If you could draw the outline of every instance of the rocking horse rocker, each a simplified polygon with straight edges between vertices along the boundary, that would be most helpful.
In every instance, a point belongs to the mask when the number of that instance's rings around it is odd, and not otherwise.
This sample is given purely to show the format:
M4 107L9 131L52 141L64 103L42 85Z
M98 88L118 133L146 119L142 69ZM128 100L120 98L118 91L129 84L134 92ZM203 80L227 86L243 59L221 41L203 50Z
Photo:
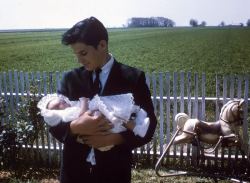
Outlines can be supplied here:
M215 122L207 122L196 119L191 119L187 114L183 113L179 113L175 116L175 120L177 124L177 130L168 144L164 150L161 156L157 162L155 168L157 176L164 177L183 175L191 175L190 173L186 172L165 173L164 176L159 170L162 161L172 145L187 143L191 143L197 145L199 149L203 149L205 153L211 153L215 151L219 146L239 146L241 150L243 147L243 139L241 139L240 132L243 122L243 110L244 100L242 99L237 100L235 99L227 102L222 108L220 113L219 120ZM206 144L212 146L212 150L206 150L205 148L201 147L201 143Z

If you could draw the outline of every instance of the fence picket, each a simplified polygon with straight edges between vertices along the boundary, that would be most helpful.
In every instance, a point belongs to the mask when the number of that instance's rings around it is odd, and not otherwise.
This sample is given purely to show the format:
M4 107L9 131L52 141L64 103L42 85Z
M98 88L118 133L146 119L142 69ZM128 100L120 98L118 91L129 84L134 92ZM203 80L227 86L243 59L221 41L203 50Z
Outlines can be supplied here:
M192 108L191 93L192 82L191 78L192 76L191 72L188 72L187 75L187 109L188 107L187 112L187 114L190 116L192 116ZM187 165L190 165L191 163L190 159L192 158L190 158L191 154L191 145L189 144L187 144Z
M6 76L6 72L4 72L3 75L3 84L4 90L3 88L4 92L4 95L6 103L6 107L7 109L9 105L8 104L8 100L7 96L8 98L7 91L7 85Z
M200 118L199 113L199 103L198 99L199 93L199 78L197 72L196 74L195 72L194 77L195 82L194 80L195 87L194 92L194 103L193 107L194 107L193 113L193 117L196 118L200 119L198 118Z
M164 112L163 105L163 74L161 73L159 73L159 86L160 84L159 89L160 100L159 109L160 115L158 116L160 116L159 120L160 124L160 153L161 155L163 151L163 147L164 143L163 144L164 138L164 131L163 133L164 125L164 117L163 110Z
M184 112L184 85L185 87L184 82L185 84L184 79L185 81L184 76L184 72L181 72L180 75L180 84L179 82L180 90L180 112ZM179 148L180 156L180 164L183 164L184 157L183 155L184 151L183 146L185 145L181 144L180 144Z
M21 92L20 90L21 93L21 96L24 96L24 85L25 87L24 78L24 74L22 70L20 73L20 86L21 84L20 88Z
M234 99L234 94L235 96L234 92L235 88L235 79L234 75L231 75L230 78L230 99Z
M224 75L223 80L223 106L227 101L227 97L228 91L227 93L228 85L228 76L226 75ZM225 148L223 146L221 149L221 164L220 166L224 169L225 162L225 158L224 156L225 152Z
M178 74L179 73L175 72L173 74L173 107L172 122L172 127L173 125L172 131L173 135L176 130L177 128L176 122L175 124L174 117L176 116L177 112L177 95L178 79ZM178 146L174 145L173 154L174 152L173 156L174 156L173 160L174 162L176 161L177 153L177 147Z
M205 115L206 107L206 99L205 101L206 93L206 77L204 73L202 73L202 77L201 88L202 91L201 92L202 97L201 106L201 120L205 120L206 114Z
M184 112L184 88L185 84L183 83L185 83L184 78L184 72L181 72L180 75L180 84L179 82L180 86L180 112Z
M0 73L0 99L2 99L2 73ZM4 125L4 118L2 115L0 118L0 122L1 126ZM4 108L4 104L0 104L0 107L3 108ZM1 110L2 110L2 109L1 108Z
M157 88L156 79L156 75L154 72L152 75L153 92L153 104L155 111L156 116L158 115L157 108ZM153 139L153 161L155 161L156 160L157 146L156 147L157 139L158 135L157 134L159 133L155 133Z
M249 148L250 148L249 133L248 135L249 131L248 133L249 126L248 128L249 123L248 125L248 119L247 121L248 116L247 111L248 113L249 99L248 101L249 95L249 76L247 76L249 75L245 76L245 82L244 97L245 103L244 112L243 127L243 139L247 142L245 143L249 144ZM246 146L245 148L247 148Z
M216 118L215 120L217 121L219 118L219 114L220 106L219 108L220 102L220 80L219 75L216 74L216 107L215 105L216 109L215 107L216 112L215 110L216 116L215 114Z
M15 89L15 93L16 103L15 101L16 105L16 109L18 109L19 97L19 85L18 74L16 70L14 71L14 75Z
M24 76L25 76L25 82L27 97L31 96L30 95L30 83L29 74L27 71Z
M166 137L166 143L169 143L170 139L171 139L170 134L170 130L171 126L170 121L170 101L171 103L170 98L170 87L171 89L170 82L170 74L171 73L167 72L165 78L166 76L166 85L165 85L167 101L166 99L166 134L167 132Z
M223 81L223 106L227 101L227 90L228 76L224 76Z
M237 78L238 80L237 84L238 82L237 87L237 98L241 98L242 94L242 76L239 75Z
M0 97L2 97L2 91L3 93L2 88L2 73L0 73Z
M194 100L193 111L193 115L192 113L193 118L199 118L198 113L199 104L198 101L198 88L199 90L198 85L199 87L198 82L198 75L196 72L194 75L194 83L195 87L194 92ZM199 151L197 147L193 145L192 148L192 157L191 155L192 160L190 161L192 161L192 165L196 166L198 162L197 163L197 159L199 155Z
M174 121L174 116L176 116L177 112L177 94L178 78L178 73L176 72L174 72L173 77L173 98L174 96L173 101L173 113L172 120L173 130L171 131L175 132L176 130L176 123Z
M44 95L47 95L47 75L45 71L43 73L43 91Z
M150 163L150 157L151 143L153 142L150 142L145 145L146 147L146 155L147 153L146 158L148 163ZM146 83L148 87L149 89L151 85L150 79L150 75L148 74L146 74Z

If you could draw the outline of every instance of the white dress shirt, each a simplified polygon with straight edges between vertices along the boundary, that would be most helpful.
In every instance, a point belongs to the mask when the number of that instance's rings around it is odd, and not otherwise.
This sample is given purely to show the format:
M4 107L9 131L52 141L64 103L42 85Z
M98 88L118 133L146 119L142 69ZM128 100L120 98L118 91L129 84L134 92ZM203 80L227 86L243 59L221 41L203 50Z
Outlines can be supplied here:
M110 72L114 62L114 56L113 58L112 54L108 54L110 55L110 59L108 61L101 69L103 71L101 71L99 76L102 88L101 87L101 92L99 93L102 93L108 78ZM93 81L95 80L96 76L95 72L93 72Z

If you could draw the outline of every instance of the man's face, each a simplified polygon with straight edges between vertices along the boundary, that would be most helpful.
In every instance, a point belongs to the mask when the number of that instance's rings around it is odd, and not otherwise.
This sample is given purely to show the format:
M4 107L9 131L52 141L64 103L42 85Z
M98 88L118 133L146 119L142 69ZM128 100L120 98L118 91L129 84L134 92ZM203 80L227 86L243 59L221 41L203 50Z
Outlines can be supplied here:
M87 70L91 71L97 69L95 68L100 68L105 64L106 54L106 48L103 47L107 46L102 44L103 42L101 41L97 47L97 48L92 47L94 46L87 45L83 43L78 42L71 45L71 47L77 58L79 63L83 65Z

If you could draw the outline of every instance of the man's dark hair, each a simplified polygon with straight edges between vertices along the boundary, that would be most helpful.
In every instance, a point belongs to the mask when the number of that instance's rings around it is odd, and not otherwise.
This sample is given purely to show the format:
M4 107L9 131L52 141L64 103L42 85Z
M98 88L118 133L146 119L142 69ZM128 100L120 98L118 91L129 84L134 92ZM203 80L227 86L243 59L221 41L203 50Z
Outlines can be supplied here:
M71 28L64 33L62 37L62 44L67 45L73 44L77 42L81 42L85 44L90 45L96 48L101 40L105 40L108 44L108 35L107 30L104 26L99 20L94 17L90 17L90 18L85 19L77 23Z

